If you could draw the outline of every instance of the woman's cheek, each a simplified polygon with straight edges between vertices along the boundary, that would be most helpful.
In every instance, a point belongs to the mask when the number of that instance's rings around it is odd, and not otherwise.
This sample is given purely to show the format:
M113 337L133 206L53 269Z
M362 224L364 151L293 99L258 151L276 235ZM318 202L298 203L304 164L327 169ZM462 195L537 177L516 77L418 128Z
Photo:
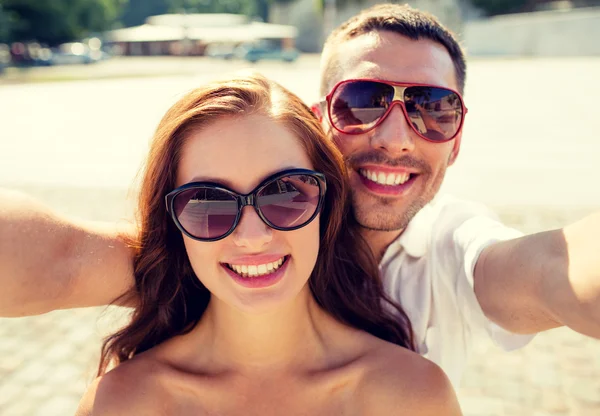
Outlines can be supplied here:
M219 242L202 242L194 240L184 235L184 245L191 265L196 275L206 287L205 281L211 278L211 272L215 266L218 266L218 250L216 250Z

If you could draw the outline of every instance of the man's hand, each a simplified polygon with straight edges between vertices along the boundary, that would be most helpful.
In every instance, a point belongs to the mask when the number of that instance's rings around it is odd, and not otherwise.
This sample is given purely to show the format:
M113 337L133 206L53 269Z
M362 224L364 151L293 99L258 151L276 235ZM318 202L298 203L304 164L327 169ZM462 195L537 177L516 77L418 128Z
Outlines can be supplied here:
M21 193L0 189L0 316L11 317L40 314L53 310L89 306L107 305L123 294L133 285L132 260L133 252L125 245L122 235L134 233L132 229L117 230L116 226L109 224L77 223L61 218L38 201Z
M475 269L475 292L485 314L492 320L506 329L518 333L534 333L564 325L588 336L600 338L600 211L561 230L549 231L491 245L483 250Z

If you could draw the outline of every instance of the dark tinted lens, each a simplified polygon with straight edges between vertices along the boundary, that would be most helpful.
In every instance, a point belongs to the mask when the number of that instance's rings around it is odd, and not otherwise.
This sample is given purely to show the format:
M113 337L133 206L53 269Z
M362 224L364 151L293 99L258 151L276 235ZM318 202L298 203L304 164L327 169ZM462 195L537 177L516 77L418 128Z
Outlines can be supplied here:
M406 89L404 99L407 112L414 128L422 135L430 140L437 141L447 140L454 137L460 127L463 115L462 104L459 96L452 91L443 88L431 87L422 87L414 86Z
M276 227L289 229L301 227L311 220L316 211L319 203L320 193L320 188L318 180L314 177L309 175L290 175L271 182L264 187L257 196L257 202L260 209L266 219Z
M230 230L234 223L238 212L238 203L234 196L225 191L211 188L200 187L190 189L179 193L175 198L173 205L175 214L182 227L189 233L195 237L209 239L220 237L224 235Z
M335 127L347 133L359 133L370 129L382 117L392 101L394 94L394 88L387 84L371 81L352 81L339 85L331 98L330 107L331 120Z

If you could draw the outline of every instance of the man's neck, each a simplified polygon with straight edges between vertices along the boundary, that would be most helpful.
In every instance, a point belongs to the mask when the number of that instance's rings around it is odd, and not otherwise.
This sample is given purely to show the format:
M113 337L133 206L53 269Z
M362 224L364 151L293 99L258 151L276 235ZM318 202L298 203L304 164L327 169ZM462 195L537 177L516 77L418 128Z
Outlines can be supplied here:
M401 235L404 230L384 231L373 230L362 228L361 234L368 244L376 258L377 261L380 262L390 244L394 241Z

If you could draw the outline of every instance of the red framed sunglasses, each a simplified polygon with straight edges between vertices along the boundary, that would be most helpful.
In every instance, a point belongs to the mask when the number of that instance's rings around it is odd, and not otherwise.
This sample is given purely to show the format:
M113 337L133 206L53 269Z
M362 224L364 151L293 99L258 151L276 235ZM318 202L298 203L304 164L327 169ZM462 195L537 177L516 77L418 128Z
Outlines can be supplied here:
M374 129L382 123L396 104L400 106L407 122L415 132L424 139L433 142L445 142L453 139L461 130L467 110L461 96L458 92L448 88L426 84L404 83L373 79L349 79L337 83L321 103L326 103L328 117L332 126L338 131L344 134L362 134Z

